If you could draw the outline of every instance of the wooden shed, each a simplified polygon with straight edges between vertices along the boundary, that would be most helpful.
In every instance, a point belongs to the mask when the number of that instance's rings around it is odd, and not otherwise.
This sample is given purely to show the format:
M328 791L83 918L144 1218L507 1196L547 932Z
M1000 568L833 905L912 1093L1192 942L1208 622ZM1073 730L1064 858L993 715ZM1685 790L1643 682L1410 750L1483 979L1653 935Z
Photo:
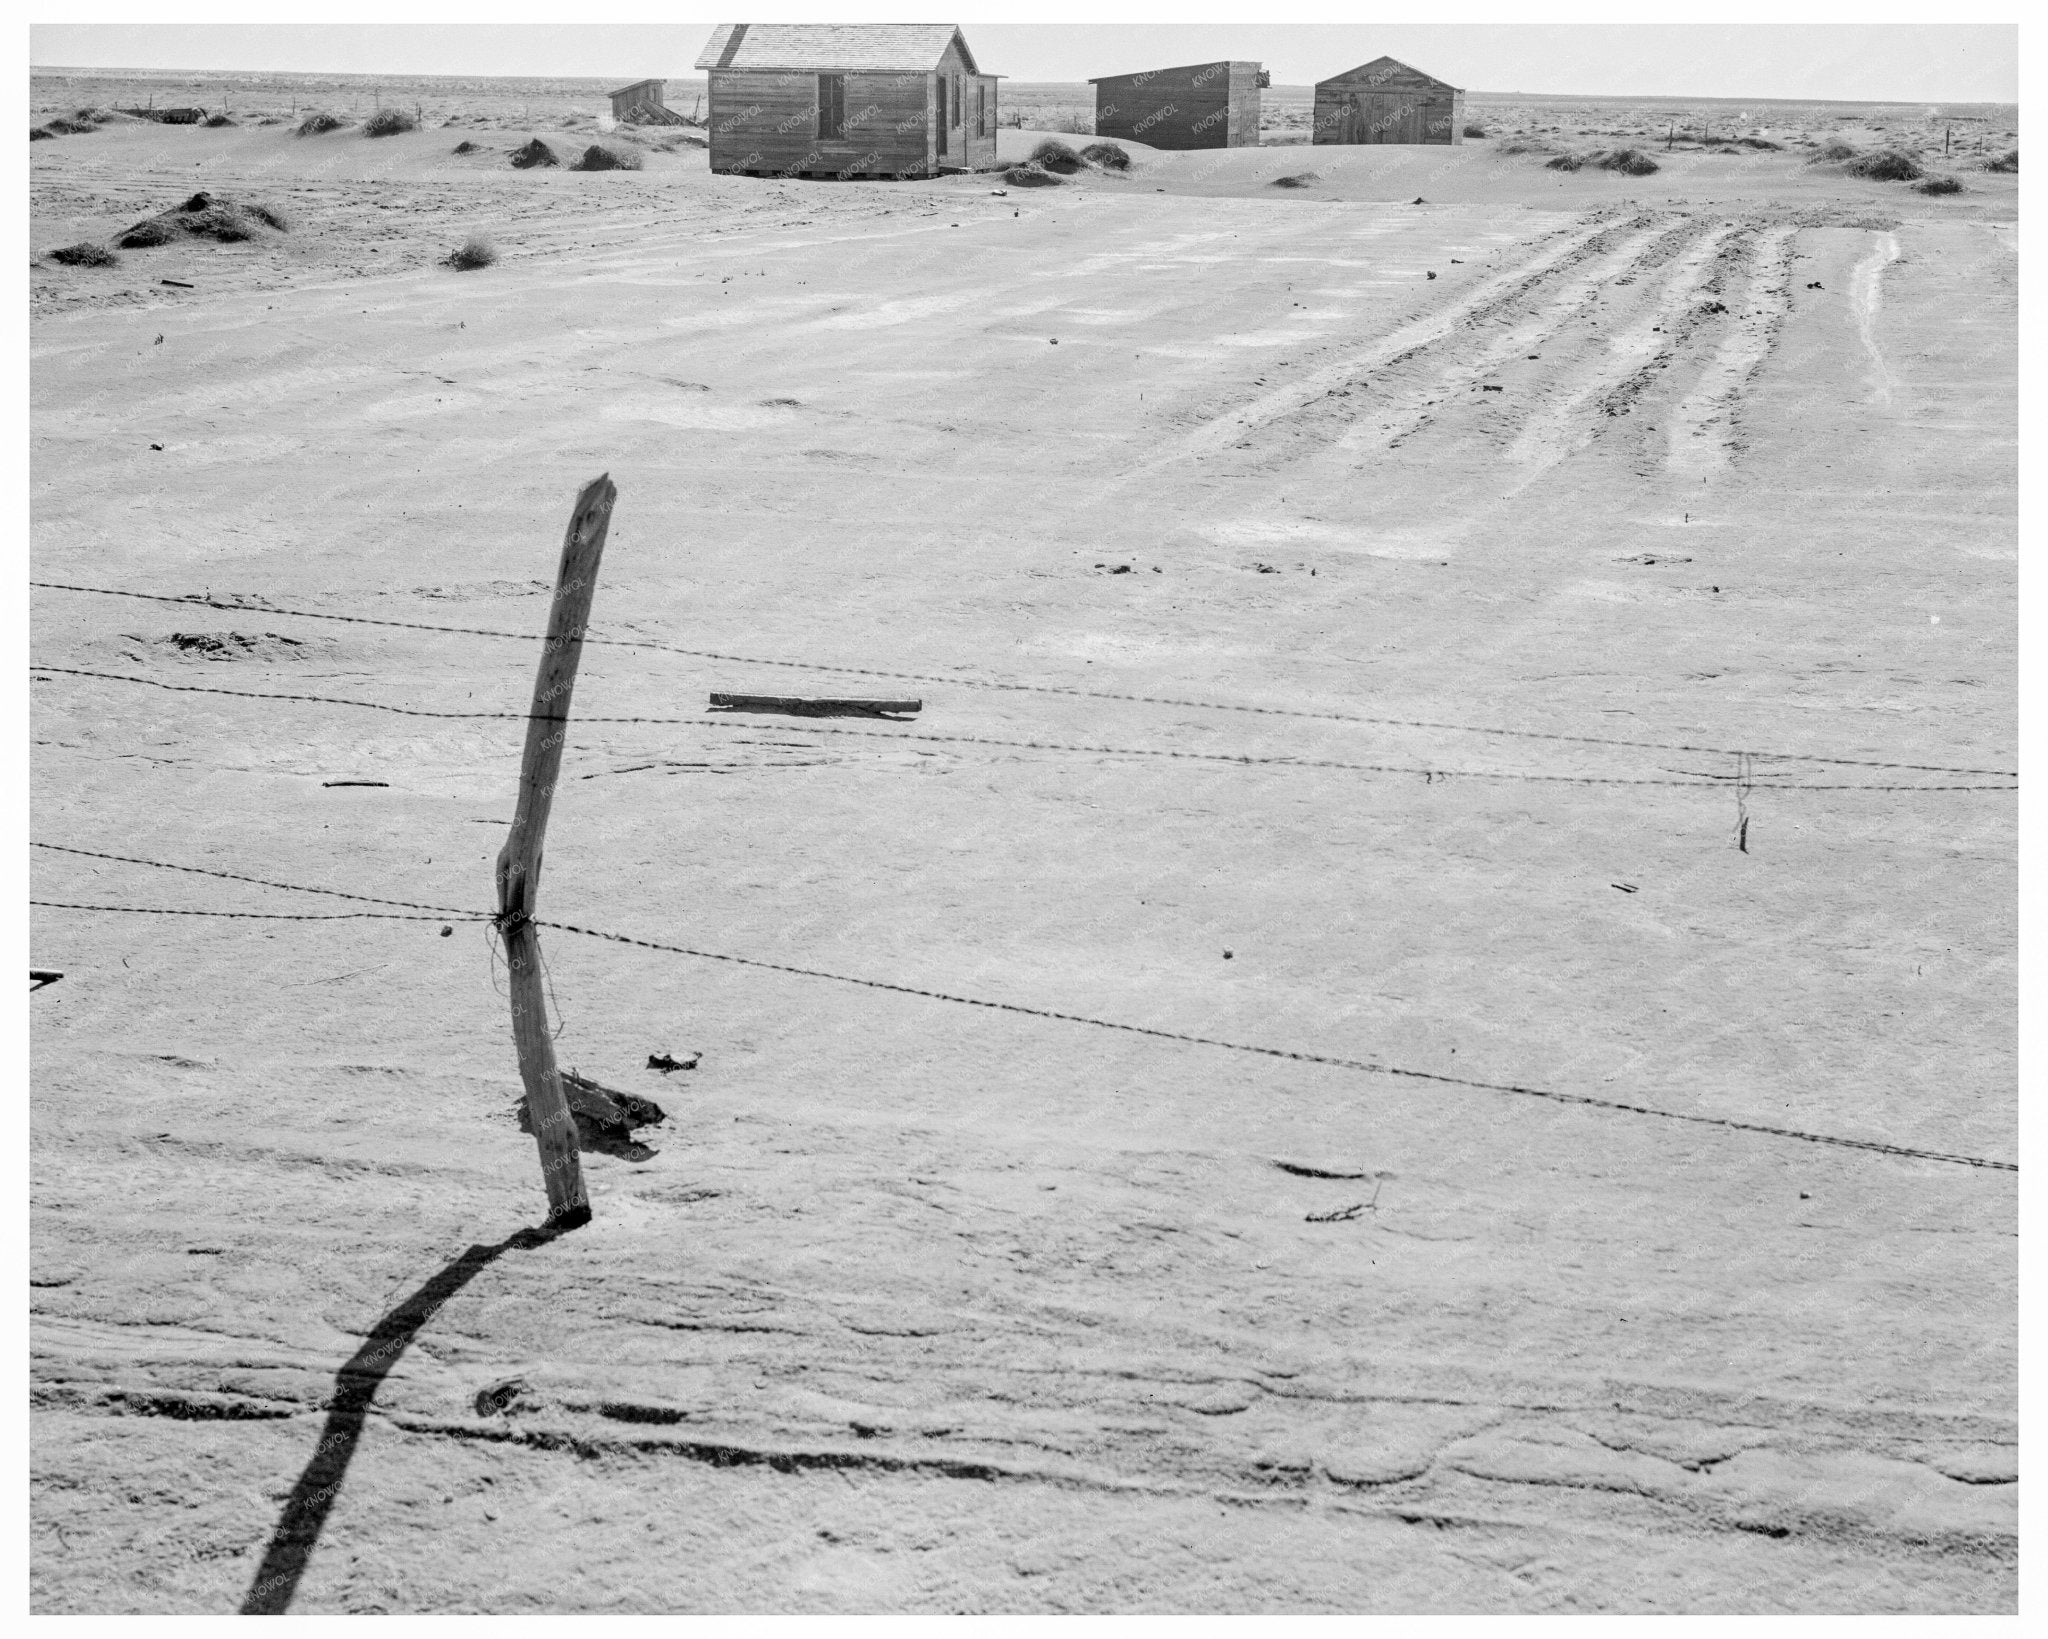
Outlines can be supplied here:
M646 79L609 93L613 119L623 123L669 125L686 123L681 116L666 107L665 100L665 79Z
M1464 91L1386 56L1316 84L1311 141L1318 144L1463 144Z
M1259 145L1261 64L1249 61L1219 61L1092 79L1096 96L1094 130L1097 137L1120 138L1163 149L1178 150Z
M710 168L718 173L843 178L923 177L996 165L997 76L983 74L955 24L779 25L719 25L695 64L708 72Z

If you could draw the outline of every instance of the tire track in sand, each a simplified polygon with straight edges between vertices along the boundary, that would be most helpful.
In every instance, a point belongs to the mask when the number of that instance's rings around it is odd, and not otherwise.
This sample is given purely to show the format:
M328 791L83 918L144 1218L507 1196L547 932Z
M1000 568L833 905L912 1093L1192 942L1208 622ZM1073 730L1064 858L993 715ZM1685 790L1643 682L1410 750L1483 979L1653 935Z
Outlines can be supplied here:
M1533 256L1479 283L1458 301L1415 317L1371 344L1222 413L1187 436L1173 452L1127 470L1127 481L1175 462L1221 451L1255 428L1313 406L1318 398L1369 370L1384 368L1452 334L1460 325L1486 315L1570 259L1586 254L1590 245L1612 226L1608 221L1596 221L1565 230L1554 243Z
M1652 300L1633 322L1611 338L1592 368L1547 407L1531 416L1508 449L1508 460L1519 469L1507 492L1514 495L1594 439L1601 419L1623 414L1656 372L1668 363L1685 338L1671 331L1676 322L1689 315L1706 295L1705 285L1727 239L1737 231L1736 223L1726 222L1710 225L1676 261Z
M1851 310L1856 322L1860 339L1872 362L1874 376L1880 401L1888 404L1892 402L1896 380L1876 340L1875 323L1880 306L1882 277L1886 268L1901 257L1896 235L1884 231L1868 255L1859 262L1852 274L1850 292Z
M1548 343L1587 309L1604 289L1628 280L1657 261L1654 251L1677 230L1666 221L1640 227L1609 253L1575 262L1566 280L1515 293L1543 298L1530 314L1472 352L1454 356L1432 381L1374 401L1366 407L1374 424L1356 423L1337 440L1337 447L1347 454L1394 448L1433 419L1427 412L1433 405L1448 401L1460 388L1473 389L1479 377Z
M1667 435L1666 470L1677 477L1703 479L1726 467L1740 448L1734 437L1733 418L1742 393L1775 344L1777 333L1790 310L1790 246L1796 229L1788 225L1766 230L1756 241L1734 328L1725 335L1707 362L1697 383L1671 413Z

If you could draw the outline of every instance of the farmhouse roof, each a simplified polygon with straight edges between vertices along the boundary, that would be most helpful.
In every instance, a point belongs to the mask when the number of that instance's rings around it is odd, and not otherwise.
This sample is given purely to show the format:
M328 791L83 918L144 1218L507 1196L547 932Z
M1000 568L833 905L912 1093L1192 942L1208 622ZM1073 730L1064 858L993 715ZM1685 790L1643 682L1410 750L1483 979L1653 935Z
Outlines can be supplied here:
M956 23L922 24L718 25L694 66L700 69L759 69L815 72L872 71L926 72L934 69L956 39L968 73L980 73Z
M1384 56L1330 77L1319 84L1385 74L1389 71L1397 71L1407 78L1408 88L1418 85L1453 90L1461 89L1388 56Z
M617 98L650 87L665 87L665 80L649 78L633 83L608 93L608 97Z
M1164 68L1095 77L1090 78L1086 83L1101 84L1109 81L1139 78L1149 75L1179 73L1197 69L1219 66L1258 70L1261 64L1254 60L1225 59Z

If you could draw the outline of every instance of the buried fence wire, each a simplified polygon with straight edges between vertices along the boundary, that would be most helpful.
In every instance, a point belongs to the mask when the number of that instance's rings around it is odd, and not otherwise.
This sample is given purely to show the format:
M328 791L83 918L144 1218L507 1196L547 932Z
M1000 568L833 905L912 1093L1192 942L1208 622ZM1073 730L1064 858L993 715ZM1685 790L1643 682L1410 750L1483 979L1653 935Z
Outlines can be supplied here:
M2018 1163L1707 1115L1675 1111L1586 1095L1412 1069L1365 1060L1240 1042L953 993L647 939L535 917L534 926L637 948L1015 1015L1110 1030L1145 1038L1213 1048L1253 1056L1499 1094L1914 1159L2018 1173ZM495 924L496 917L203 868L31 841L31 846L59 852L373 903L433 911L437 917ZM157 914L207 914L254 917L260 913L151 911L147 906L72 905L66 902L31 901L66 908ZM280 916L276 919L321 920L333 918Z
M913 730L868 730L777 723L774 732L932 743L976 745L1010 749L1392 775L1419 775L1431 783L1456 779L1626 787L1723 788L1724 776L1669 778L1436 768L1290 756L1272 756L926 733ZM173 692L207 694L270 702L327 704L425 718L496 721L568 721L552 715L502 711L459 711L401 706L348 697L240 690L210 685L180 684L144 677L78 668L30 664L31 672L131 683ZM1952 792L2011 792L2019 788L2012 784L1964 784L1750 781L1745 789L1776 791ZM696 726L724 729L759 727L724 717L682 717L577 715L576 725ZM1757 754L1739 753L1744 762Z
M1715 755L1749 755L1773 760L2017 779L2017 772L1788 752L1767 752L1737 748L1571 734L1559 732L1223 702L951 675L921 674L692 649L655 640L601 637L585 634L580 641L588 645L642 649L722 662L1006 692L1018 692L1386 727L1415 728L1552 742ZM272 605L224 602L194 595L178 596L32 579L30 587L210 608L230 612L284 616L457 635L471 635L518 641L545 641L542 633L447 625L296 609Z

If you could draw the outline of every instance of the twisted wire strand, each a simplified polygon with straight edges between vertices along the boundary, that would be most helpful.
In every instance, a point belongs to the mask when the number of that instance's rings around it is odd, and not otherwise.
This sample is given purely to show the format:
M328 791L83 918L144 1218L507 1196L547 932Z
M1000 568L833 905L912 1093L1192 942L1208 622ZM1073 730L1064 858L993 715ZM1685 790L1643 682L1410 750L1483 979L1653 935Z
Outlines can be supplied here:
M2017 772L1825 755L1627 739L1420 719L1407 719L1089 689L1070 686L894 671L694 649L650 639L596 637L585 633L581 640L585 644L648 650L723 662L1003 692L1027 693L1388 727L1425 729L1554 742L1732 756L1746 754L1769 759L1910 772L1928 772L1985 777L2017 778ZM30 587L217 609L457 635L470 635L525 642L546 641L543 634L303 610L266 604L229 603L191 595L178 596L31 579Z
M913 986L631 936L548 919L534 918L533 925L617 944L1026 1017L1050 1020L1260 1057L1480 1091L1914 1159L2018 1173L2018 1163L1628 1103L1586 1095L1404 1068L1372 1061L1239 1042ZM435 917L496 923L494 916L125 855L32 840L30 846L64 854L102 859L416 911L432 911ZM72 906L65 902L34 901L69 908L128 911L147 914L190 914L126 906ZM330 920L317 916L279 919ZM260 913L214 913L255 917Z
M1477 780L1621 787L1726 788L1720 777L1673 778L1560 774L1519 771L1450 769L1288 756L1270 756L929 733L912 730L871 730L777 723L775 732L1098 755L1422 777L1428 781ZM338 705L413 717L465 720L562 722L571 720L555 714L496 711L457 711L401 706L349 697L242 690L213 685L179 684L146 677L81 668L31 665L30 671L138 684L172 692L218 695L264 701ZM1945 792L2017 792L2016 784L1750 781L1748 789L1778 791ZM579 725L635 725L703 727L729 729L760 727L724 716L688 717L579 715L573 721Z

